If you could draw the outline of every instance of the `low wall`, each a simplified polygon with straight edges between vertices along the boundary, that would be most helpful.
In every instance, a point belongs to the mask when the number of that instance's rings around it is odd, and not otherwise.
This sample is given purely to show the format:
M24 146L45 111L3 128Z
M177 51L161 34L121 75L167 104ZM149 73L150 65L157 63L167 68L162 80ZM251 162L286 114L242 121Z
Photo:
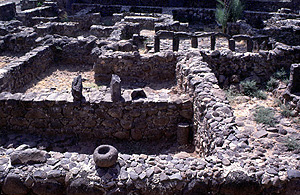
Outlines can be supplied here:
M272 74L277 71L283 68L288 72L291 64L299 62L300 58L300 47L296 46L289 46L281 44L277 44L273 50L267 51L262 50L257 53L239 53L231 52L230 50L202 52L203 60L208 63L209 66L215 74L218 79L220 85L225 87L231 84L238 83L246 78L256 80L258 84L262 84L267 82Z
M21 57L18 61L14 61L4 68L0 69L0 91L6 91L15 92L17 89L22 87L31 81L37 76L42 73L52 65L53 61L53 53L49 46L42 46L34 49L26 54L25 56Z
M32 49L37 45L35 41L38 36L37 35L33 28L28 28L22 31L10 34L5 35L3 38L3 42L4 44L2 49L0 49L0 51L4 51L21 52L28 52Z
M140 54L136 52L108 52L103 54L99 57L94 65L95 79L99 81L110 81L110 74L116 74L121 77L122 81L129 82L143 82L147 83L151 82L154 83L158 83L168 81L175 81L175 74L176 58L173 52L160 53L150 54Z
M137 101L111 102L109 94L106 99L100 100L97 99L97 94L90 95L88 101L84 102L73 102L72 97L70 93L60 94L56 93L48 94L37 94L33 93L29 94L12 94L5 92L0 94L1 114L1 123L0 128L3 130L12 131L33 132L37 133L42 132L46 134L73 134L81 137L105 139L110 138L141 140L158 140L161 138L172 138L176 137L176 129L178 124L184 122L191 123L193 115L192 104L189 100L183 101L179 98L172 100L167 100L163 101L151 99L145 99Z
M224 92L219 87L217 84L217 79L207 63L203 61L202 57L196 52L191 52L186 55L182 55L178 60L176 67L177 73L177 84L179 88L187 93L192 94L194 98L193 104L194 110L194 143L196 152L204 156L214 154L216 151L216 147L226 147L229 143L224 142L229 135L234 135L236 129L234 117L231 108ZM237 137L235 141L238 141Z

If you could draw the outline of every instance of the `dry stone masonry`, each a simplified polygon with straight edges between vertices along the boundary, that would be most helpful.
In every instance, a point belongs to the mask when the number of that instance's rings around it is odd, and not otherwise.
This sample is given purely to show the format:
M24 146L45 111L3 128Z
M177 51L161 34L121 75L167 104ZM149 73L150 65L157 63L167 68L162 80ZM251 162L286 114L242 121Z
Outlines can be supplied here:
M0 194L10 195L77 194L219 194L223 195L294 194L300 194L300 152L287 148L296 147L300 137L299 125L293 129L289 122L280 120L289 129L261 126L260 130L253 132L254 127L247 125L242 132L238 127L248 122L236 116L224 89L238 88L241 81L254 80L263 87L273 74L282 68L291 74L289 83L274 90L274 94L278 93L279 99L293 110L295 121L300 115L300 80L299 4L297 0L286 2L267 2L247 1L244 19L228 25L228 34L218 32L214 16L215 2L198 1L196 6L193 2L171 1L96 1L92 4L85 2L23 0L17 3L0 3ZM61 79L66 91L57 83ZM40 86L50 89L44 91Z

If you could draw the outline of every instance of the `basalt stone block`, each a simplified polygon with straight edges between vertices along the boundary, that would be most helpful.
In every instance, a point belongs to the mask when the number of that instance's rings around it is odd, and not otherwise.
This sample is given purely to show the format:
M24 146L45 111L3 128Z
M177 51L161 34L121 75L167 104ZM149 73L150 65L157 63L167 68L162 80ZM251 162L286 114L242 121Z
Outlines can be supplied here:
M189 132L190 132L189 128L189 124L181 123L179 125L178 123L177 132L177 141L179 145L183 145L188 144L189 140Z
M12 166L13 165L22 164L29 164L42 163L46 162L47 159L46 152L41 150L35 149L27 149L22 151L18 151L14 152L10 157Z
M35 194L52 195L59 195L64 193L64 189L62 185L58 182L54 180L39 180L35 182L32 189Z
M121 78L117 75L113 74L111 80L110 86L111 94L111 99L113 102L117 102L121 100Z
M227 176L223 185L222 185L220 190L221 194L239 195L254 194L252 195L260 194L260 187L258 182L252 177L250 177L245 173L241 171L231 171Z
M10 173L11 174L8 174L4 181L4 183L2 187L2 190L5 194L10 195L26 195L29 191L29 190L24 184L21 179L19 175Z
M79 76L75 77L72 83L72 95L74 99L74 101L81 101L83 97L82 92L83 87L82 82L82 78L80 74Z

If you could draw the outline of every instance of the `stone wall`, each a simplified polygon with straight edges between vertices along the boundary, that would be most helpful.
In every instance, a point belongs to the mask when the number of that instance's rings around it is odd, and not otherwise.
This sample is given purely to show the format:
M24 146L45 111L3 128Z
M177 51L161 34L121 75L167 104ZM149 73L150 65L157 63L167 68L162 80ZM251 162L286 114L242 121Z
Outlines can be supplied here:
M126 82L130 82L159 83L164 82L175 81L175 74L176 58L173 52L158 53L152 54L140 54L137 52L106 52L100 56L97 60L94 65L95 79L99 81L110 81L110 74L116 74L121 77L122 81Z
M53 53L49 46L42 46L36 48L29 52L24 56L18 59L18 61L14 61L0 70L0 91L9 91L13 92L17 89L23 86L32 80L51 66L53 62Z
M229 50L216 51L212 51L202 52L203 60L208 63L209 66L215 74L218 79L220 85L225 87L239 82L246 79L256 80L258 84L262 84L267 82L274 72L283 68L288 72L289 68L292 63L299 62L300 58L300 48L297 46L289 46L277 43L273 50L268 51L262 50L257 53L236 53Z
M111 102L109 94L102 100L97 99L97 94L89 96L86 102L73 102L72 94L68 93L36 94L38 93L22 94L18 93L14 94L4 92L0 94L1 114L1 119L0 126L1 130L14 131L31 132L49 134L70 134L82 137L104 139L113 138L133 140L157 140L165 138L170 139L176 137L176 129L178 124L184 122L191 123L193 115L192 106L192 102L188 100L182 101L180 98L171 100L162 101L149 98L137 101Z
M236 146L239 142L243 142L243 139L238 139L235 135L237 129L235 125L232 111L228 101L227 101L225 93L221 90L217 84L217 80L214 74L209 67L209 66L196 51L194 51L180 57L176 66L177 72L177 81L178 87L187 93L193 94L194 100L193 104L194 110L194 143L196 152L204 156L213 154L216 152L215 148L218 147L226 148L231 144ZM226 138L230 136L234 138L230 141Z
M93 1L94 4L109 5L117 5L134 6L157 7L185 7L208 8L215 8L216 6L216 1L214 0L209 2L204 0L196 1L191 0L173 1L175 0L152 1L148 0L144 1L131 0L127 1L119 0L115 1L109 0L96 0L98 1ZM299 4L298 0L294 0L290 2L269 1L260 1L246 0L248 1L244 1L245 7L246 10L257 11L267 11L269 12L276 11L280 8L284 7L286 8L290 8L295 10L299 10ZM83 0L82 0L75 2L79 4L84 4L89 2Z
M261 32L261 33L269 36L276 40L278 42L279 42L290 45L296 46L300 45L300 29L297 23L295 26L289 25L285 26L287 25L282 24L282 26L278 27L264 28ZM287 23L288 23L292 20L286 19ZM297 21L296 19L295 21Z
M2 20L6 21L11 20L14 18L15 18L16 14L16 7L15 3L11 2L8 2L4 3L0 3L0 21Z
M17 52L23 53L28 52L37 45L35 41L37 37L37 33L33 31L35 30L34 29L29 27L24 27L22 31L9 34L6 35L2 37L3 45L1 49L0 47L0 52L7 51L14 52L19 53Z

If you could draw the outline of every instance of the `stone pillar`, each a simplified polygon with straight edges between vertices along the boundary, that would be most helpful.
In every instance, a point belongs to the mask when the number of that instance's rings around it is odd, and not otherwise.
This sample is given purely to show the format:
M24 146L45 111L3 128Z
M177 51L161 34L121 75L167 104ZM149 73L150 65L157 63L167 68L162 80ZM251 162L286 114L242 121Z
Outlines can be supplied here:
M198 40L197 36L192 36L191 41L192 48L198 48Z
M111 99L113 102L117 102L121 100L121 80L119 76L114 74L112 74L111 82L110 85Z
M180 123L179 125L178 123L177 132L177 143L180 145L185 145L189 143L189 124L185 123Z
M247 52L252 52L253 50L253 40L252 39L248 39L247 42Z
M231 51L235 51L235 40L233 39L229 39L228 42L229 48Z
M211 50L215 50L216 38L216 36L215 35L211 35Z
M300 64L292 64L290 70L290 80L288 88L289 88L290 92L290 93L294 94L299 93L300 95Z
M179 49L179 37L175 36L173 38L173 51L178 51Z
M158 35L155 35L154 38L154 52L159 52L160 50L160 39Z
M80 74L79 76L78 76L73 79L72 85L72 89L71 93L72 91L73 100L76 101L81 101L83 98L82 91L83 87L82 82L82 78Z
M137 34L133 34L132 41L133 39L133 45L134 45L138 46L140 39L139 35Z

